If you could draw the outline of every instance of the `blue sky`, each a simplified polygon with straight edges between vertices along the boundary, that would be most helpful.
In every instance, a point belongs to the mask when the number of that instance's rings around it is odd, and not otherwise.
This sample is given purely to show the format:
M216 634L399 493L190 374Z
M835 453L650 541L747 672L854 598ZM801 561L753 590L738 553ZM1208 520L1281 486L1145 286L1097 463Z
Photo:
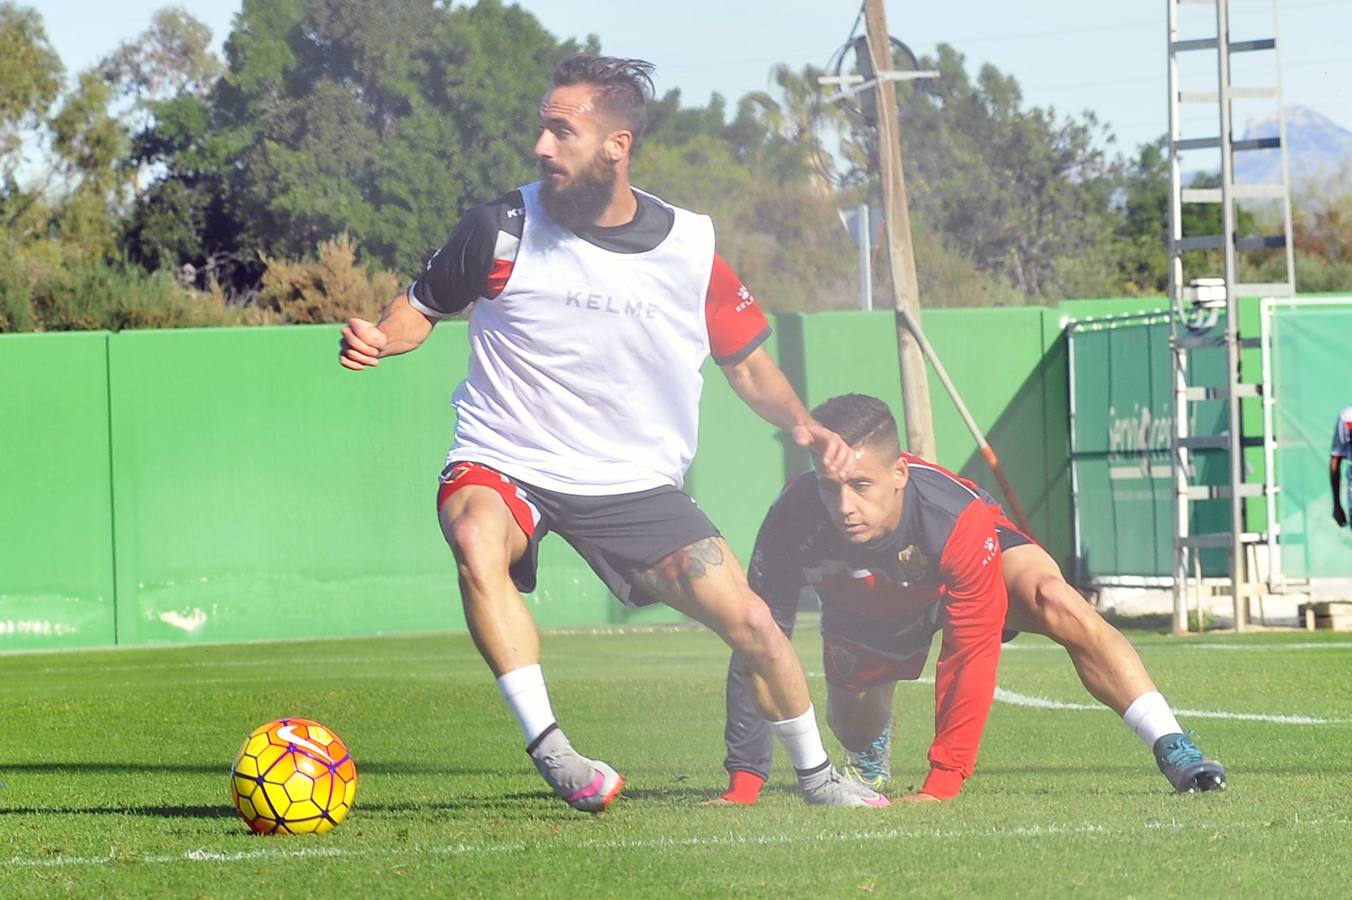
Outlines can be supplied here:
M945 3L887 0L889 30L919 53L931 52L937 43L948 42L967 56L970 72L987 61L1019 80L1028 104L1053 107L1065 114L1091 109L1117 134L1119 148L1127 151L1164 133L1167 126L1165 0L949 0ZM777 62L822 65L847 36L860 4L854 0L633 0L598 13L596 0L523 0L522 4L558 37L599 34L605 53L646 58L656 63L659 92L678 87L687 103L704 103L715 90L732 101L747 92L768 87L768 71ZM1352 130L1352 0L1284 0L1280 6L1285 103L1308 107ZM37 0L50 39L69 70L83 69L123 41L145 30L153 12L169 3L155 0ZM1272 35L1271 0L1230 0L1233 39ZM181 0L177 4L211 27L219 49L241 0ZM1207 36L1207 7L1183 7L1190 36ZM1271 65L1235 71L1250 84L1271 83ZM1184 71L1192 89L1206 89L1207 70ZM1239 119L1265 110L1236 111Z

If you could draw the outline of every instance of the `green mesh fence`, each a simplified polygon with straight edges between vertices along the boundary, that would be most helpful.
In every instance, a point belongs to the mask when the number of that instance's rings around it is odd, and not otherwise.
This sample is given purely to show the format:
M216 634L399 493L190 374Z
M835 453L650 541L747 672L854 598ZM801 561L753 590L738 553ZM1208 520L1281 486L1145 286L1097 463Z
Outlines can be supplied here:
M1071 448L1075 518L1075 578L1082 583L1156 583L1172 577L1174 516L1171 444L1175 426L1169 315L1161 312L1144 314L1072 323L1067 329L1071 346L1072 441ZM1227 382L1224 348L1205 348L1189 353L1190 384L1219 388ZM1213 485L1228 483L1228 456L1224 450L1194 450L1191 457L1194 484ZM1229 500L1193 502L1190 527L1194 534L1228 529ZM1224 401L1189 403L1191 435L1222 434L1225 420ZM1223 551L1203 551L1200 561L1205 575L1224 573L1227 564ZM1214 327L1224 329L1223 315Z
M1172 495L1169 450L1172 431L1172 403L1167 319L1157 315L1113 321L1080 323L1071 325L1072 449L1077 534L1075 570L1077 579L1086 582L1125 576L1152 578L1168 576L1172 565Z

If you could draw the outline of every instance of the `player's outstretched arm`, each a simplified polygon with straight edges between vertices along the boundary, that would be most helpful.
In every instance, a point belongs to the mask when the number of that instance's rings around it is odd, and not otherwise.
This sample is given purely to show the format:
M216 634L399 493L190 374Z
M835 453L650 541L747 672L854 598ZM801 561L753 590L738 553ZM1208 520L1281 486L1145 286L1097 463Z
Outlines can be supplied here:
M735 392L761 417L791 434L796 443L819 456L826 471L837 477L846 478L853 468L854 453L841 437L814 420L784 374L763 347L758 347L743 360L721 368Z
M356 371L376 366L381 358L405 353L417 348L431 332L436 321L410 306L406 294L399 294L386 308L379 322L375 324L360 318L352 318L343 329L340 344L339 363L345 367Z
M949 586L942 647L935 675L936 733L929 754L931 769L920 792L944 801L957 796L966 778L971 777L994 695L1003 624L1007 616L1008 598L994 523L985 504L975 500L958 518L940 560Z

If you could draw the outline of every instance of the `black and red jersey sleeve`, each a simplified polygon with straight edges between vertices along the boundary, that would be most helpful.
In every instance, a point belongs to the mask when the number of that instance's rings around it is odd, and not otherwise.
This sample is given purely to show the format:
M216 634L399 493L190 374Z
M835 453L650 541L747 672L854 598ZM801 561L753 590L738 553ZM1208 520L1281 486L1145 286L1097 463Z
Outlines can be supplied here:
M987 505L999 507L999 503L993 496L977 483L953 472L936 463L924 459L906 451L902 451L902 456L912 465L918 464L943 476L981 498Z
M475 299L495 297L502 291L512 271L524 226L524 204L519 191L514 191L494 201L474 207L462 219L444 245L428 261L424 271L408 290L410 305L432 318L444 318L465 310Z
M943 800L958 795L964 780L972 775L981 739L993 699L1008 599L1003 575L1001 554L991 510L977 497L958 515L940 561L947 585L946 613L941 652L936 669L935 737L929 752L930 770L922 791Z
M712 357L718 365L732 365L744 359L771 336L771 328L759 305L736 273L719 255L715 253L705 305L705 313Z

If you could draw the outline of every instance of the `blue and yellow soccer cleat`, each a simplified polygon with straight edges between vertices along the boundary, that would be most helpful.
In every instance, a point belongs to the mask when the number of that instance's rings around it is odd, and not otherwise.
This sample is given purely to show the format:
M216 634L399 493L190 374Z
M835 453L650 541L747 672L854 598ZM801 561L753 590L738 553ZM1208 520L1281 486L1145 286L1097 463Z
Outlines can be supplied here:
M1222 764L1205 756L1193 743L1190 732L1165 735L1156 742L1153 749L1159 769L1179 793L1223 790L1227 787L1226 770Z
M846 779L863 784L880 793L884 791L890 781L890 752L891 724L866 749L859 752L847 751L847 761L841 772Z
M844 779L866 786L879 793L884 792L890 779L886 775L871 774L857 766L849 763L842 766L840 773Z

